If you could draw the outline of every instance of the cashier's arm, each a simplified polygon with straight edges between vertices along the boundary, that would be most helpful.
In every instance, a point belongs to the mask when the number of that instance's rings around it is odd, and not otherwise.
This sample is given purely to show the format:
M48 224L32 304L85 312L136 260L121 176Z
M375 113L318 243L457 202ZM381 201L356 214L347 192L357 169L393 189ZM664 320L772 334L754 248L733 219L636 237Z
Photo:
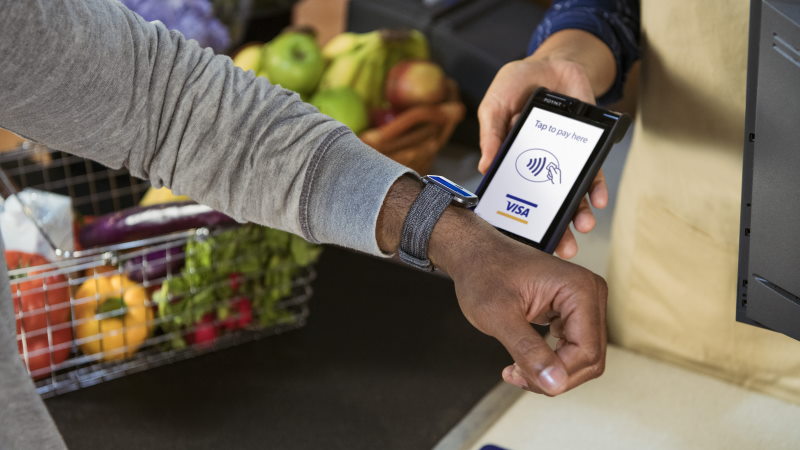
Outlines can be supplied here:
M537 393L556 395L603 374L606 346L605 315L607 293L605 280L587 270L539 251L506 237L470 211L462 208L449 207L433 230L428 254L433 263L447 272L453 278L461 309L472 325L501 342L515 361L503 370L502 375L506 382ZM399 244L402 225L409 208L421 189L421 183L410 177L402 177L390 189L379 215L376 236L381 250L395 253ZM532 328L531 323L551 322L551 332L560 340L554 352Z

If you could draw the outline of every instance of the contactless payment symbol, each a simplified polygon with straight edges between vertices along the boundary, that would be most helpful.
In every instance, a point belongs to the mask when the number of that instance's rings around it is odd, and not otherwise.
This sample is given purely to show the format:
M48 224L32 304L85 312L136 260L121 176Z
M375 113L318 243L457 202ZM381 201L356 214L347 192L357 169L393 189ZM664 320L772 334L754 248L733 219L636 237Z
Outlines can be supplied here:
M524 151L518 157L516 161L516 170L524 179L534 182L548 182L552 184L561 184L561 170L559 161L552 153L546 150L537 148Z

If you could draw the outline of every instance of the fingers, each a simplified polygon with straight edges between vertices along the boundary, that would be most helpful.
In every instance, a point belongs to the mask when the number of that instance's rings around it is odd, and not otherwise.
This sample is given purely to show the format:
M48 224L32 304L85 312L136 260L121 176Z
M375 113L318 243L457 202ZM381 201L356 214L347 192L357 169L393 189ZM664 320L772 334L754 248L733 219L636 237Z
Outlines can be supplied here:
M582 304L574 313L569 315L567 319L560 317L554 317L550 322L550 334L558 340L555 347L555 353L564 364L569 375L564 391L569 390L585 382L598 377L604 372L607 338L605 323L607 290L604 282L599 282L596 289L598 301ZM520 386L518 371L509 365L503 373L503 379L511 384L525 388L533 392L545 393L529 386Z
M588 233L596 226L596 220L592 210L586 197L584 197L581 202L573 218L573 223L576 230L582 233Z
M590 204L597 208L603 208L607 206L608 202L608 190L604 173L600 170L594 180L589 192L589 200L583 198L573 218L573 224L576 230L582 233L587 233L593 230L597 222ZM570 259L577 255L578 247L577 241L570 229L567 229L564 234L556 249L556 254L563 259ZM548 171L548 179L550 175Z
M609 194L605 176L601 168L589 189L589 199L592 206L585 198L582 200L573 220L573 223L577 231L584 233L590 232L596 226L596 220L592 211L591 206L597 208L602 209L606 207L608 203L608 198Z
M554 311L550 310L550 311L543 312L529 320L531 324L542 326L548 326L551 322L553 320L559 317L558 313Z
M596 365L603 359L605 348L605 344L603 337L599 331L599 324L585 325L587 328L591 327L586 336L582 336L578 342L573 341L568 335L569 322L567 322L563 333L565 342L557 351L558 356L561 358L569 373L576 373L582 370Z
M604 367L607 338L605 323L605 314L607 298L607 289L604 281L596 276L594 282L595 286L594 291L587 291L583 295L592 295L593 299L584 301L577 299L569 303L573 306L551 325L551 331L564 342L559 344L556 353L570 375L569 385L573 386L600 375L603 371Z
M503 370L502 375L503 380L508 383L520 388L523 389L529 390L527 382L522 375L519 369L516 364L513 364L508 366Z
M527 310L527 314L521 317L511 314L505 314L501 317L494 317L493 324L487 327L512 356L514 363L503 370L502 376L504 381L529 391L554 396L601 375L604 371L607 339L605 324L605 311L607 300L607 287L603 279L583 269L576 269L568 274L569 283L552 294L545 303L535 302L540 306ZM551 334L559 339L554 350L531 328L530 322L549 322Z
M521 316L512 323L507 323L501 334L496 337L503 345L515 361L516 365L508 367L503 371L503 378L508 382L522 388L551 395L556 395L564 391L568 384L568 377L566 369L563 363L555 353Z
M589 191L589 195L592 205L596 208L602 209L607 206L609 194L605 176L603 170L601 169L595 178Z
M597 363L590 365L569 374L565 392L577 386L600 376L604 372L605 366L605 346L601 354L598 358ZM528 387L517 366L515 364L506 367L502 374L504 380L508 383L526 390L542 394L547 394L539 389ZM550 335L558 339L555 348L557 356L569 342L563 336L563 321L559 318L554 318L549 327ZM605 341L605 335L602 339Z
M563 339L563 322L560 317L554 319L550 322L549 329L550 334L554 337L558 339Z
M554 396L545 392L536 386L531 387L527 385L527 382L523 376L521 370L515 362L514 364L507 366L502 373L502 377L504 381L521 389L540 394Z
M555 251L558 256L564 259L568 259L573 258L577 254L578 250L578 246L577 241L574 236L571 230L567 228L564 233Z

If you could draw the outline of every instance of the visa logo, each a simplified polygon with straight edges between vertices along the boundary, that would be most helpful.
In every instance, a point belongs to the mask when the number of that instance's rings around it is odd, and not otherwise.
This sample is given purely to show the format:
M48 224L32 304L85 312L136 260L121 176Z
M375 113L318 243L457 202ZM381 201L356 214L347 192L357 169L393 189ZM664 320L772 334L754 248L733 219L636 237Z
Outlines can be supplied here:
M530 212L530 208L520 204L511 201L507 201L506 211L510 212L517 215L524 217L528 217Z
M528 224L528 221L521 217L527 218L530 214L531 208L538 208L537 204L509 194L505 194L507 199L506 211L496 211L497 214L524 224Z

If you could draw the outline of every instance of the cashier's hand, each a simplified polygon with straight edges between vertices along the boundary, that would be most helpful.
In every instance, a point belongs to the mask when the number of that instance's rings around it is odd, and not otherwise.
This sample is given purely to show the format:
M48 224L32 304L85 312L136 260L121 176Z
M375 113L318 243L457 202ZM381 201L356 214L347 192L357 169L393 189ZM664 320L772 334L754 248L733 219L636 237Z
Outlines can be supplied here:
M482 174L487 171L504 139L517 119L527 100L535 89L542 86L589 103L594 103L594 95L589 79L583 66L571 61L560 59L539 58L535 53L533 56L506 64L498 72L486 93L478 109L478 116L480 123L480 139L481 157L478 168ZM588 201L584 197L573 219L574 228L579 232L588 233L594 228L596 221ZM604 208L608 202L608 191L604 176L601 169L590 188L588 197L595 208ZM572 258L577 254L578 248L576 239L568 227L556 249L556 253L563 258Z
M604 280L586 269L542 252L511 239L497 231L477 216L471 220L466 219L463 227L469 229L470 240L452 239L448 255L439 257L453 280L461 309L471 324L481 331L500 340L515 362L503 370L502 377L506 382L527 390L548 395L557 395L602 374L604 368L606 345L605 317L607 290ZM531 323L549 323L555 337L560 338L554 352L532 327ZM432 256L442 255L441 248ZM458 241L468 243L459 247Z

